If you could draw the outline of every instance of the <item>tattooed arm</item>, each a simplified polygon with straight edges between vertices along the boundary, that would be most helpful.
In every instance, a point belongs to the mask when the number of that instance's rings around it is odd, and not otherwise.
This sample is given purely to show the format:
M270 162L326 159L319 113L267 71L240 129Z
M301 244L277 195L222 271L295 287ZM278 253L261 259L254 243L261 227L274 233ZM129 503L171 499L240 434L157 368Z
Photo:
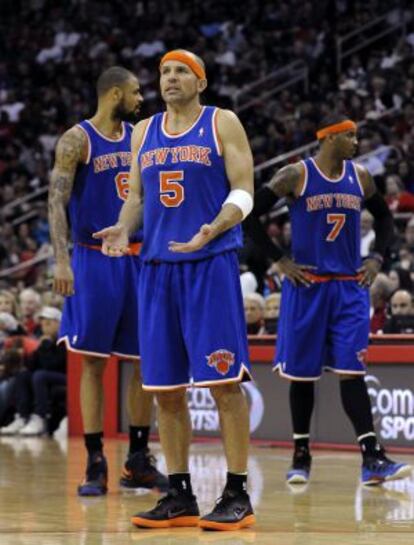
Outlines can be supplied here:
M64 296L73 295L73 273L71 268L68 248L69 236L69 231L66 212L66 208L71 195L77 166L84 160L87 147L86 137L79 128L73 127L63 134L57 145L55 155L55 163L50 177L48 205L50 234L56 262L53 287L56 292Z

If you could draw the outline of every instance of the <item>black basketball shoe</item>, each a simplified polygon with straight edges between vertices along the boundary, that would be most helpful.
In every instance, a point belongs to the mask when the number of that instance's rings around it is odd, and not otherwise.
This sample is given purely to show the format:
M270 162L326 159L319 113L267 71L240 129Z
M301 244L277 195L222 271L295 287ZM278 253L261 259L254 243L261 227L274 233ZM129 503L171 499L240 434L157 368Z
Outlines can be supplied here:
M161 492L166 492L168 489L168 478L157 470L155 465L156 461L153 455L151 455L149 449L144 449L128 456L128 458L124 466L120 480L120 486L130 489L140 488L151 489L155 489Z
M309 481L311 466L312 458L309 451L307 447L300 447L295 450L293 456L292 464L287 474L286 479L287 483L292 484L304 484Z
M78 496L101 496L107 494L108 471L106 458L104 456L101 452L97 452L88 457L85 479L84 479L83 483L78 486Z
M240 529L252 526L256 521L250 501L249 495L245 492L241 492L225 489L222 496L218 499L212 512L201 518L199 524L200 528L207 530L227 531Z
M191 527L198 526L199 518L199 511L195 495L190 495L180 494L174 489L170 489L167 495L160 499L152 510L138 513L131 518L131 521L135 526L143 528L156 528L185 527Z

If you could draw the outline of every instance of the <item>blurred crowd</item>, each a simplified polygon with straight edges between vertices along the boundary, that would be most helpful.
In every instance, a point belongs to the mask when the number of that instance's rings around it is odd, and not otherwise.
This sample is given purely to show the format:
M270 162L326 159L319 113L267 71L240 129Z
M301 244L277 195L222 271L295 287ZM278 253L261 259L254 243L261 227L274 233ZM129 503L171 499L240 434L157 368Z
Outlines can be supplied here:
M414 271L414 73L414 9L409 1L389 2L385 0L264 1L244 0L237 2L210 0L187 2L183 0L140 0L129 2L118 0L3 0L0 33L0 288L14 297L20 306L5 319L0 335L6 340L8 327L22 328L20 338L35 340L41 338L41 308L59 308L61 303L50 299L52 265L45 199L49 172L57 139L68 127L93 114L96 103L94 84L99 73L108 66L120 64L138 74L145 98L142 116L150 115L162 108L158 94L158 64L160 56L167 50L178 47L191 49L206 61L209 86L205 98L206 103L237 109L246 85L263 78L263 93L269 90L266 77L294 61L302 61L308 69L308 78L279 93L261 98L261 85L255 89L255 103L239 113L247 131L257 165L275 156L313 141L316 127L324 115L333 110L346 114L360 123L359 150L395 216L397 228L394 243L386 259L383 270L372 290L372 331L410 330L409 319L394 319L401 314L411 315ZM274 333L277 321L281 280L275 267L261 257L247 239L241 255L243 287L247 294L246 311L249 333ZM400 28L345 59L338 76L335 39L383 15L382 30L402 18L406 21L405 32ZM290 225L286 214L264 218L269 235L288 252L290 244ZM21 297L30 285L39 297L35 329L27 320L21 307ZM362 218L362 253L367 255L374 236L372 218L365 211ZM269 169L257 174L257 186L267 181L273 171ZM407 308L397 301L409 295L411 301ZM24 268L24 263L38 258L40 262ZM27 195L34 192L36 197L27 202ZM14 365L2 363L1 371ZM362 33L369 39L371 30Z

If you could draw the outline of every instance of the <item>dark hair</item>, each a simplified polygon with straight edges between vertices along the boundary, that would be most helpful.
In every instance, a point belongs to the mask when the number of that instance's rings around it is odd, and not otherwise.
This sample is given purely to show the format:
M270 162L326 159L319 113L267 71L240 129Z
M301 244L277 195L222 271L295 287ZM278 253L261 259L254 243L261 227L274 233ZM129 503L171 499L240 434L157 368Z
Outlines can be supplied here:
M349 116L348 116L341 114L336 113L332 113L327 115L322 119L317 128L317 130L320 130L330 126L341 122L349 119Z
M102 96L112 88L116 86L122 87L131 77L135 77L133 73L126 69L122 67L118 66L113 66L102 72L97 81L96 88L98 96Z
M399 278L399 289L398 287L396 291L401 290L405 290L411 293L413 292L413 281L412 283L410 272L406 270L399 267L393 269L397 274Z

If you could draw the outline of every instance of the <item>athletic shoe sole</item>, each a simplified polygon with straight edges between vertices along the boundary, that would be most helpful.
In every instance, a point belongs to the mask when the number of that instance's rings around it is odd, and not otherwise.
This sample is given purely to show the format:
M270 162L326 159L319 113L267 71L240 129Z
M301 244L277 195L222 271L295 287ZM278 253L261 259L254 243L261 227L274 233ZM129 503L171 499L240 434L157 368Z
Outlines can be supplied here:
M308 483L309 479L309 476L305 476L304 474L298 473L293 473L295 474L288 475L286 481L289 484L304 484Z
M137 516L133 516L131 519L132 524L140 528L148 528L157 529L177 527L197 527L199 524L200 516L188 516L178 517L170 519L164 520L152 520Z
M382 483L401 479L410 476L413 468L409 465L404 465L398 469L395 473L384 478L379 477L377 478L373 478L368 481L361 481L361 484L365 486L374 486L382 484Z
M85 486L81 487L78 487L78 496L85 497L90 497L103 496L107 494L107 488L100 488L94 487Z
M254 515L248 515L239 521L228 523L217 522L209 520L204 519L200 519L199 524L198 524L201 529L209 531L234 531L253 526L256 522L256 519Z

